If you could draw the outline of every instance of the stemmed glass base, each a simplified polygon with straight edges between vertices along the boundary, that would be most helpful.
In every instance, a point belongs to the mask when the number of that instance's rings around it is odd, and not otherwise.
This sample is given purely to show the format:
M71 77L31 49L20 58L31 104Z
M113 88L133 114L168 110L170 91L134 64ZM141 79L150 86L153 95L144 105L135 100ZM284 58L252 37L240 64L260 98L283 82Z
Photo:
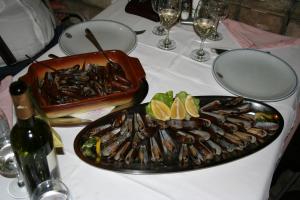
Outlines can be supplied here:
M215 41L219 41L223 39L223 37L221 33L217 32L213 34L212 34L207 38L210 40Z
M7 139L1 144L5 144L0 150L0 174L6 177L11 178L15 177L14 178L8 185L7 189L10 196L16 199L24 199L28 196L26 188L24 183L20 177L21 176L18 168L14 154L11 147L10 141Z
M165 39L161 39L161 41L160 39L157 46L161 49L166 50L172 50L176 48L176 42L174 40L168 39L169 40Z
M190 57L194 60L198 61L199 62L204 62L209 60L210 59L210 55L209 52L208 52L204 50L198 49L196 49L192 51Z
M162 26L160 25L158 25L154 27L152 31L153 34L159 36L163 36L167 34L167 33L166 29Z
M13 178L16 177L18 172L15 165L15 159L14 154L11 148L11 146L8 140L4 142L6 143L0 150L0 175L2 175L9 178Z
M21 184L18 180L19 179L15 179L11 181L8 186L8 194L15 199L24 199L28 197L28 194L26 188L23 181ZM24 185L19 185L22 184Z
M8 178L16 178L14 179L9 184L7 189L9 194L9 195L16 199L22 199L27 197L28 196L26 188L19 170L15 156L11 146L9 134L10 131L7 119L3 111L0 108L0 129L1 127L0 136L0 175L1 175Z

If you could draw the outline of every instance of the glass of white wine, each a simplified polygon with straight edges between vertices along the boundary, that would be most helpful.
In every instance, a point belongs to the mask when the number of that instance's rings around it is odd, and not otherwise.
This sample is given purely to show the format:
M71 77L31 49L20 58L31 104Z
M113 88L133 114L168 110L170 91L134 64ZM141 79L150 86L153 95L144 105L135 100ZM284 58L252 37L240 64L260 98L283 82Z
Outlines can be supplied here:
M225 19L226 19L229 13L229 4L227 0L210 0L208 6L209 11L213 18L214 16L215 20L215 24L213 33L207 38L213 41L218 41L223 39L223 37L221 33L217 31L219 23Z
M181 11L181 0L159 0L158 5L158 12L162 26L167 30L167 34L165 38L158 41L158 47L165 50L172 50L176 48L176 43L175 41L170 39L169 37L169 33L172 26L176 24L180 15Z
M162 36L167 34L167 32L165 28L161 25L157 25L153 28L152 33L155 35ZM159 0L151 0L151 3L153 11L157 13L158 15L158 4Z
M22 175L19 170L15 157L14 153L11 147L10 138L10 131L8 122L6 117L3 111L0 108L0 175L1 175L8 178L15 178L9 183L8 188L8 192L10 196L16 199L22 199L27 197L28 195L22 177Z
M215 18L212 18L209 13L208 6L208 1L206 0L199 0L199 2L195 11L194 16L193 26L196 33L200 38L200 48L198 49L193 50L191 54L191 58L195 60L200 62L204 62L210 59L210 54L206 51L204 49L204 43L206 39L207 38L211 35L214 29L215 23Z

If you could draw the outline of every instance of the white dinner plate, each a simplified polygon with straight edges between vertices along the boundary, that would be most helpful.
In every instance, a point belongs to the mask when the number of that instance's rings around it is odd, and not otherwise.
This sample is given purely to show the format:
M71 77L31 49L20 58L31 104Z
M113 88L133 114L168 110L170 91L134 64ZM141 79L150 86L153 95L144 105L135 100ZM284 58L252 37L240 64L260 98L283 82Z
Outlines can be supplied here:
M250 49L238 49L225 52L215 59L213 66L213 74L217 82L228 91L234 94L257 100L266 101L277 101L285 99L294 93L298 83L298 79L296 73L290 66L290 65L281 59L267 52Z
M74 25L66 29L61 35L59 41L59 45L62 50L68 55L72 55L85 53L92 52L96 52L97 50L94 46L85 36L85 29L88 28L92 31L98 41L104 50L120 50L128 54L136 47L137 38L135 32L129 27L121 23L109 20L91 20L93 21L88 21Z

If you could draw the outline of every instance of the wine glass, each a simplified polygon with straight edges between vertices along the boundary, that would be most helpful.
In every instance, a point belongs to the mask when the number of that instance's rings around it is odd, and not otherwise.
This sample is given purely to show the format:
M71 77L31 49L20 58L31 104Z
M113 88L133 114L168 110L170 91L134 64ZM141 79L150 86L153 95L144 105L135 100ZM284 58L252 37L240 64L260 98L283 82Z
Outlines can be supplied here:
M11 181L8 186L8 194L12 197L16 199L24 199L28 197L27 188L26 190L25 184L23 180L22 174L19 168L16 160L14 158L14 164L15 168L14 168L17 172L16 178Z
M166 35L167 33L166 29L161 25L158 25L154 27L152 31L153 34L160 36ZM158 4L159 0L151 0L151 3L153 11L157 13L158 15Z
M28 197L27 192L22 178L13 151L11 147L10 138L10 131L8 122L6 117L3 111L0 108L0 175L10 178L15 178L9 183L8 188L8 192L11 197L18 199L22 199Z
M9 125L6 117L4 112L0 108L0 174L6 177L16 177L17 173L17 171L14 165L14 154L11 149L10 142L10 134L9 136L10 130Z
M195 31L200 38L201 42L200 43L200 48L198 49L193 50L191 54L191 58L197 61L202 62L209 60L210 56L208 52L204 50L204 42L209 35L213 33L212 32L214 28L215 22L215 18L212 18L209 13L208 6L208 1L206 0L199 0L199 2L195 11L194 16L193 26Z
M180 15L181 11L181 0L158 0L158 12L162 26L167 30L167 34L165 38L158 41L158 47L165 50L171 50L176 48L176 45L175 41L170 39L169 36L169 32L171 28L177 21Z
M219 23L225 19L228 15L229 9L229 5L227 0L210 0L208 5L209 7L209 11L213 18L214 16L215 20L215 24L213 33L207 38L213 41L218 41L223 39L223 38L222 34L217 31Z

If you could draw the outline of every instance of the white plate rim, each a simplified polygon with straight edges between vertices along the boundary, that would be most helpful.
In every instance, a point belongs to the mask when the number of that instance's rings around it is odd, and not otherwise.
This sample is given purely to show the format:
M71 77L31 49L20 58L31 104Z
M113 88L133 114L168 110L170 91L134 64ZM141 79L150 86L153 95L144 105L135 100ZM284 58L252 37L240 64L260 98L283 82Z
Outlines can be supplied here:
M241 49L237 49L229 50L221 54L213 61L212 68L212 72L213 76L220 86L224 88L226 90L235 95L240 95L242 94L237 91L229 88L227 86L223 84L223 82L219 77L217 74L216 68L216 64L222 57L233 53L237 51L253 51L265 54L265 55L270 56L280 61L286 65L283 67L287 67L290 71L293 76L294 74L295 79L295 83L293 87L290 88L290 92L284 96L280 96L272 98L266 99L254 97L250 95L247 95L243 94L244 97L252 99L259 101L270 102L274 102L283 100L289 97L294 94L298 86L298 77L294 69L284 60L277 56L272 54L269 52L255 49L245 48L239 48Z
M128 51L124 51L127 55L129 54L136 48L137 44L137 36L133 29L126 25L120 22L112 20L100 19L96 19L98 20L93 20L85 21L81 23L75 24L69 27L62 32L59 38L58 43L61 50L67 55L75 55L75 54L71 52L64 48L62 44L61 45L63 38L64 34L68 32L69 30L77 27L78 26L82 26L80 25L85 24L87 25L93 23L103 22L107 22L114 23L123 27L124 27L130 31L134 37L133 45L130 47ZM86 53L88 53L87 51Z

